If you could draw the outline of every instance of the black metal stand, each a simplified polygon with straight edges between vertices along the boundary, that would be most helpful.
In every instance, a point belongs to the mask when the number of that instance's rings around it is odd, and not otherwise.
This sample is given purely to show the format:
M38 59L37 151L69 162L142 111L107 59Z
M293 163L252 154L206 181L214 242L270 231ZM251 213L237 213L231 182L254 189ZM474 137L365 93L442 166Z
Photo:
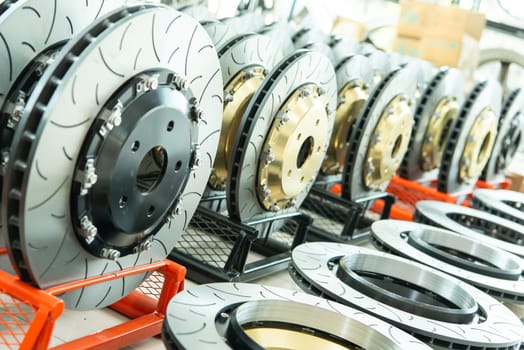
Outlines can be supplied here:
M198 283L206 283L220 281L250 281L286 269L289 263L292 249L306 240L306 236L312 221L310 217L299 212L288 214L273 218L246 223L237 222L225 216L204 207L199 207L192 219L185 234L181 238L169 256L173 260L186 267L188 278Z
M301 207L304 212L312 217L315 220L309 230L308 236L308 240L315 241L347 242L358 243L368 239L370 234L369 227L375 220L364 216L367 209L372 205L375 200L380 199L384 200L384 206L379 218L384 219L389 218L391 208L395 201L395 197L385 192L379 192L372 196L353 201L349 201L323 189L314 187L311 191Z

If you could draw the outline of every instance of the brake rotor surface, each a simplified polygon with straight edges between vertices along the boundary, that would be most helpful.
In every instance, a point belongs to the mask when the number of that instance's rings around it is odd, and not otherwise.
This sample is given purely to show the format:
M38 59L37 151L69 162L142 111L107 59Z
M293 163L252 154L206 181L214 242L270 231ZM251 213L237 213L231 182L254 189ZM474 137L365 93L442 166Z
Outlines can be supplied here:
M443 149L438 178L437 187L439 191L447 193L465 193L471 191L485 166L491 153L497 132L497 126L500 113L502 90L497 81L484 81L476 85L465 100L451 127L447 141Z
M0 184L5 173L10 157L10 150L13 136L24 110L28 96L33 89L45 68L53 58L65 41L80 32L95 19L113 9L123 4L124 0L102 0L87 2L80 0L21 0L17 1L3 1L0 5L0 36L2 40L0 47L0 61L4 62L4 69L0 69L0 106L2 113L0 113ZM28 23L39 29L31 30L26 29ZM2 194L2 186L0 186L0 199ZM1 236L0 246L4 246ZM2 230L2 221L0 221L0 230Z
M218 59L212 43L204 29L189 16L163 6L141 5L119 9L101 18L67 44L46 71L31 96L14 138L12 157L4 181L2 220L10 223L3 232L11 259L22 279L43 288L164 260L185 228L198 204L208 178L217 146L220 126L222 83ZM109 305L136 288L146 276L141 274L91 286L61 295L70 309L89 309ZM151 137L151 130L158 131Z
M492 247L483 242L466 237L453 232L417 223L394 220L381 220L373 223L371 229L375 245L387 252L393 253L429 266L463 280L480 289L495 298L512 303L524 303L524 279L522 275L524 266L524 260L503 250Z
M201 24L204 27L211 38L215 46L217 51L221 51L224 47L231 39L237 35L230 27L230 26L224 23L214 20L210 20L208 21L202 21Z
M520 257L524 257L524 226L480 210L465 207L449 203L445 203L436 201L420 201L416 203L416 210L414 216L414 221L426 224L444 228L483 242L487 244L507 251Z
M395 327L369 315L343 305L303 293L284 289L244 283L215 283L195 287L177 294L169 303L162 333L164 342L169 349L194 349L212 347L216 349L334 349L430 349L426 345Z
M497 136L490 156L480 178L485 181L494 181L505 178L505 169L510 165L522 142L524 101L524 90L520 88L510 92L503 105L498 127Z
M373 88L377 87L390 71L390 67L387 56L384 52L369 48L368 51L367 46L363 46L358 53L362 54L368 57L370 61L370 64L373 70L373 82L372 86Z
M394 71L387 75L372 92L354 125L348 143L342 185L342 195L351 200L362 197L384 190L395 173L407 149L413 121L414 104L412 100L415 91L414 72L409 66Z
M235 152L228 170L227 198L229 216L244 221L271 217L288 212L295 212L307 195L319 170L327 148L332 131L336 101L336 77L331 62L324 56L315 52L300 50L281 61L263 82L251 100L242 119L233 148Z
M402 162L400 169L400 176L412 180L419 180L431 177L436 178L435 170L440 166L444 146L451 130L451 126L463 100L464 80L461 72L456 69L448 68L442 68L431 81L422 95L414 116L414 126L407 153Z
M350 56L354 55L358 52L359 48L359 43L344 36L340 35L335 35L330 37L329 45L331 48L333 53L332 53L334 60L334 65L337 66L341 61Z
M214 165L208 185L214 190L222 191L226 190L227 172L231 153L233 153L233 143L238 132L241 119L249 102L265 78L267 72L283 57L271 51L271 42L269 38L256 34L248 34L235 37L218 52L221 66L222 76L224 84L224 111L219 145Z
M478 189L473 192L472 206L478 209L515 222L521 225L524 225L524 194L520 192L505 190L498 190Z
M341 174L343 169L345 159L348 145L348 141L351 134L352 128L367 100L369 95L369 87L372 83L373 73L367 57L360 55L353 55L345 58L337 65L336 69L338 92L338 102L335 119L334 130L321 171L323 175Z
M291 38L292 34L292 28L288 22L274 22L274 23L267 25L260 30L259 33L262 34L270 39L272 47L270 52L274 53L282 57L292 54L295 50L295 48Z
M414 335L436 349L460 349L471 347L497 349L518 348L521 341L524 328L519 319L506 307L485 293L449 275L424 265L386 253L355 246L331 243L307 243L299 246L293 250L290 274L297 284L306 291L354 307L386 321Z

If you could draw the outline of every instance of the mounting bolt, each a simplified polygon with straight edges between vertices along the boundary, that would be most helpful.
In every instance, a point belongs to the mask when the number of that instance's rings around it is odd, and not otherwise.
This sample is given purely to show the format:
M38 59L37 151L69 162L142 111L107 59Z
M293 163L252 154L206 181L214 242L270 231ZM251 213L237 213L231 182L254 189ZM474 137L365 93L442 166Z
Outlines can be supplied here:
M260 187L260 193L264 199L265 201L269 200L271 194L271 190L269 189L267 184L265 183L263 183Z
M159 74L155 74L149 75L145 74L141 76L139 81L136 85L136 91L139 92L146 92L151 90L155 90L158 88L159 82Z
M133 248L133 251L135 254L140 252L147 251L151 248L152 244L151 240L146 240Z
M98 178L95 172L96 170L95 166L94 165L94 159L88 159L84 168L84 174L81 183L80 195L84 196L88 193L89 189L97 182Z
M379 135L375 135L374 137L373 135L372 142L375 144L379 144L382 140L381 136Z
M189 82L186 77L183 76L178 74L174 74L176 75L173 75L172 82L178 90L184 90L188 89L190 85Z
M327 92L324 88L320 87L317 87L317 92L318 96L321 96L326 94Z
M15 129L17 126L24 111L26 105L26 101L25 100L26 96L24 92L20 92L18 97L14 105L13 111L9 115L7 122L7 127L11 129Z
M270 206L269 210L272 212L277 212L281 210L280 206L279 206L275 204L274 204Z
M309 96L311 92L309 88L302 88L299 93L299 98L305 98Z
M235 91L231 90L227 92L226 92L224 96L224 103L227 103L225 104L232 102L234 99L234 92Z
M171 213L171 219L175 218L173 217L176 216L181 215L183 210L183 203L182 198L179 198L174 208Z
M97 228L87 216L83 216L80 220L81 233L82 235L85 239L88 244L90 244L94 239L98 232Z
M294 208L296 205L296 201L294 198L290 200L289 201L286 206L286 209Z
M120 253L118 250L114 249L112 249L102 248L100 255L105 258L115 261L120 257Z
M286 111L281 112L279 119L279 127L283 126L285 124L290 121L291 118L289 114L290 113L289 109L284 110Z
M5 150L1 152L0 157L0 172L1 174L5 174L5 171L9 162L10 156L9 151Z
M200 160L199 147L196 147L194 151L192 153L190 161L190 167L191 171L195 171L200 165Z
M111 113L106 123L107 123L111 126L110 131L113 127L117 126L121 126L120 125L122 121L122 115L123 105L119 99L113 108Z
M189 102L191 106L190 111L191 109L191 116L193 121L198 123L199 122L204 118L205 113L203 109L201 108L199 103L197 99L193 97L194 98L191 98Z
M222 322L226 322L229 318L230 317L228 313L224 312L223 312L219 314L219 321Z
M276 158L273 151L271 146L269 146L267 152L264 153L264 167L268 167Z

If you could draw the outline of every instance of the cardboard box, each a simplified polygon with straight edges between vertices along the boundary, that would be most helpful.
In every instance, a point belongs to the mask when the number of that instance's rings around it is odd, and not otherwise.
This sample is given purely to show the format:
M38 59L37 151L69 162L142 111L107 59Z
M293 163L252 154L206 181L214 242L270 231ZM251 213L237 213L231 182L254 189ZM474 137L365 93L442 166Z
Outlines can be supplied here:
M333 34L339 34L358 42L365 40L367 33L367 26L363 23L346 17L338 16L335 20L332 27L331 32Z
M508 173L505 177L511 181L510 190L521 192L524 192L524 175L515 173Z
M467 76L470 75L478 63L479 50L478 43L486 22L485 15L453 6L447 6L430 3L411 1L403 1L401 5L401 11L397 27L397 37L395 48L398 52L425 59L439 66L444 65L461 68Z

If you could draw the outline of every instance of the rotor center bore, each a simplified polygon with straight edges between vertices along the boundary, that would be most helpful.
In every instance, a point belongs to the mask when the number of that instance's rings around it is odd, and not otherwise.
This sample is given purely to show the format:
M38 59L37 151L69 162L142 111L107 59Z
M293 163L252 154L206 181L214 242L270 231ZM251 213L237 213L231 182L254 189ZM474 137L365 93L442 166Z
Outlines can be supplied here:
M423 141L421 151L421 165L423 170L428 171L439 167L446 142L449 136L449 132L457 114L459 107L459 105L455 97L451 98L447 97L441 100L437 105L434 112L431 117Z
M332 350L372 348L377 344L390 348L397 348L391 339L387 338L373 329L353 319L348 318L339 313L311 305L289 301L275 300L247 301L229 312L220 314L229 323L225 326L225 337L232 348L249 349L291 350L306 349L321 349ZM217 328L223 328L224 326L217 324ZM225 320L219 318L218 322Z
M314 180L322 162L329 139L329 129L328 114L326 110L327 101L323 91L313 84L308 84L296 90L281 107L268 133L261 152L258 167L258 199L267 210L275 211L292 206L296 197L302 193Z
M264 68L260 66L252 66L237 73L225 87L224 110L219 144L209 184L214 190L225 190L226 186L229 155L233 152L232 148L237 134L242 117L252 97L265 78L266 72Z
M371 141L367 153L363 176L365 186L370 189L381 189L385 183L387 183L395 173L401 162L407 149L413 125L413 114L410 101L404 96L397 96L391 100L384 110L376 126L370 139Z
M339 93L339 103L336 112L334 126L334 134L329 145L326 156L322 166L322 172L329 175L341 173L345 162L349 138L355 121L367 100L369 93L363 81L354 81L347 84L343 87Z
M140 74L123 85L107 103L96 118L83 144L77 166L72 192L72 214L75 219L75 230L85 248L95 255L112 259L148 249L151 237L170 215L182 189L188 180L196 150L193 140L197 137L196 125L194 117L194 99L188 90L179 91L175 86L172 73L162 70L152 73Z
M484 109L478 116L474 122L469 132L461 159L459 175L462 181L467 182L479 177L487 163L492 150L497 132L498 122L496 115L491 109Z
M468 238L454 234L446 234L442 231L420 230L405 233L408 243L419 250L435 258L466 270L488 276L510 280L519 280L522 272L519 261L510 254L504 251L496 249Z
M155 146L148 151L140 163L136 177L136 185L139 191L144 194L150 193L157 187L164 177L166 171L168 160L167 151L161 146Z
M340 258L336 275L345 283L374 299L410 313L440 321L466 324L474 321L479 310L475 299L457 282L438 273L429 270L423 270L419 267L399 260L384 256L361 254L354 254Z

